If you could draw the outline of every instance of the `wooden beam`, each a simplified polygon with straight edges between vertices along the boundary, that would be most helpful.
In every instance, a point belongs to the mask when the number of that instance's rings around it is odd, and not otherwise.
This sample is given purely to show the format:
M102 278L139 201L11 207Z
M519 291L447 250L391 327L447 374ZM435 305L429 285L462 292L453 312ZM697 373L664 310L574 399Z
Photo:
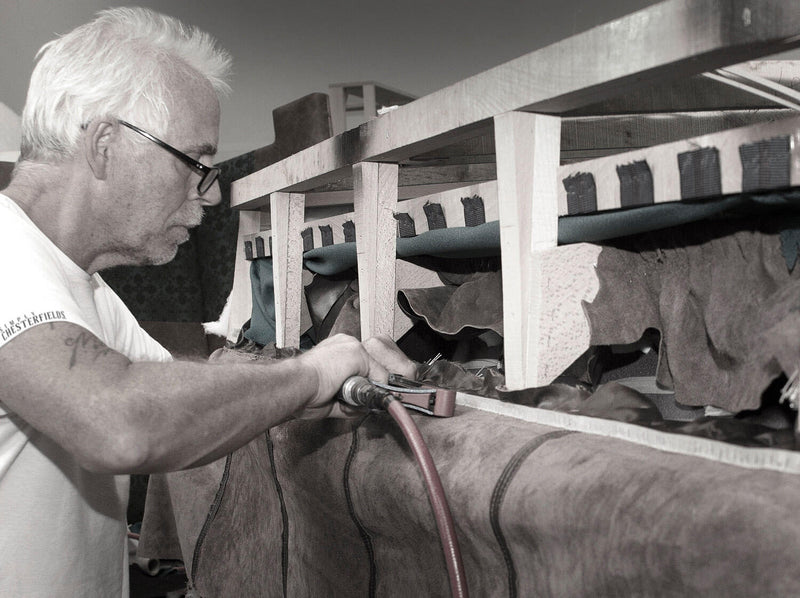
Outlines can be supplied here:
M377 116L376 93L375 84L370 83L363 86L363 116L366 121Z
M416 234L421 234L429 230L428 220L424 210L426 204L432 203L441 206L448 228L466 226L462 199L478 195L483 201L485 222L498 221L497 185L495 181L486 182L457 188L397 202L393 213L408 214L413 222ZM332 245L346 242L343 229L346 222L355 222L356 216L352 211L348 213L306 221L302 229L310 231L311 244L315 248L324 247L323 230L330 231ZM266 230L241 237L242 245L250 243L252 257L269 257L271 231ZM257 256L253 250L256 237L261 239L260 247L264 247L265 254ZM400 234L395 222L394 233L396 237Z
M329 95L329 112L331 120L331 127L333 135L338 135L346 130L346 122L345 91L341 86L332 86L329 86L328 97Z
M681 112L665 114L608 116L604 117L586 117L562 119L561 164L601 157L719 132L724 130L784 119L796 114L787 109L763 109L757 110L713 111L705 112Z
M291 157L239 180L233 185L232 205L241 207L271 192L300 190L309 180L317 186L357 161L398 161L467 137L486 120L503 113L522 109L559 114L661 81L693 75L800 46L800 13L794 3L778 0L668 0L611 22L594 28L511 61L419 99L368 122L355 129L322 142Z
M272 231L273 275L276 328L276 346L299 348L301 328L302 268L302 244L300 232L303 225L304 195L300 194L276 193L272 195L270 204Z
M596 158L668 142L758 123L778 120L794 115L792 110L782 109L716 111L687 113L620 115L600 117L584 117L562 118L561 145L561 163L569 163ZM400 165L398 199L407 199L459 187L472 182L495 180L493 129L485 130L480 138L469 140L463 144L447 146L440 151L412 158L409 162ZM341 177L322 186L305 185L310 189L305 191L307 207L353 204L351 173L343 173ZM247 205L248 209L256 207L263 210L268 207L268 195Z
M510 388L529 388L550 384L589 348L591 337L589 323L583 308L583 302L592 302L599 289L599 281L596 274L596 264L602 246L585 243L578 243L535 252L532 261L532 280L538 285L535 291L536 300L525 315L528 322L528 355L531 361L526 364L523 380L516 386L516 379L512 380ZM505 356L509 355L506 347Z
M261 213L256 211L241 211L239 215L238 237L239 241L236 248L232 289L229 298L227 341L236 342L240 334L242 325L251 318L252 310L252 298L250 278L250 263L245 253L245 245L241 240L257 233L260 229Z
M720 179L720 192L703 195L694 195L691 199L738 193L742 191L743 171L740 147L779 138L786 138L786 155L782 156L788 163L788 186L800 186L800 116L781 120L735 129L601 158L565 165L558 169L558 215L569 214L567 191L564 181L579 175L590 175L595 188L597 206L596 212L623 207L619 169L632 164L646 164L646 168L652 178L652 203L661 203L682 200L681 177L678 155L704 148L714 151L718 165L717 175ZM770 187L762 187L751 191L765 190Z
M424 161L410 165L400 165L398 175L398 185L401 189L405 187L418 187L424 185L457 183L466 184L479 181L492 180L496 177L493 155L494 149L492 140L492 153L489 157L490 163L472 163L440 164L436 160L431 167ZM329 192L349 190L353 190L352 173L351 175L310 190L306 195L316 195ZM316 205L310 204L307 197L307 205Z
M545 356L541 354L539 341L540 333L537 314L541 313L544 283L541 256L557 246L557 174L560 146L560 119L556 117L516 112L495 116L495 135L497 154L499 215L503 274L503 307L506 386L514 390L537 385Z
M762 143L777 138L786 138L788 186L800 186L800 117L796 116L745 127L741 127L596 159L561 165L558 169L558 216L570 215L566 180L577 175L591 175L596 194L597 211L623 208L618 168L637 162L646 162L653 181L653 204L681 201L681 175L678 155L704 148L714 148L717 157L720 180L719 193L695 194L691 199L739 193L742 189L742 165L741 146ZM427 222L422 208L427 203L438 203L446 210L448 227L464 225L460 199L474 195L482 196L487 222L498 219L496 181L489 181L404 200L397 205L397 211L409 213L413 219L417 234L427 230ZM319 226L331 226L334 243L345 242L341 228L343 223L355 217L349 213L306 222L305 226L312 228L314 247L323 246ZM243 241L253 243L256 237L262 238L264 247L268 247L269 231L242 236ZM332 192L345 194L341 202L349 203L353 197L346 191ZM748 189L753 192L764 191L770 187ZM562 124L561 135L562 140L566 126Z
M405 200L427 196L436 195L448 191L465 187L465 182L454 181L449 183L425 184L421 185L398 187L398 200ZM337 191L309 192L305 194L308 207L334 206L347 206L353 204L353 190L341 190ZM488 180L493 180L496 176L492 176ZM492 172L494 172L494 165L492 165Z
M354 166L354 208L358 265L359 294L362 340L380 334L392 337L394 333L396 238L396 224L394 212L397 201L397 186L398 168L396 164L373 163L359 163Z

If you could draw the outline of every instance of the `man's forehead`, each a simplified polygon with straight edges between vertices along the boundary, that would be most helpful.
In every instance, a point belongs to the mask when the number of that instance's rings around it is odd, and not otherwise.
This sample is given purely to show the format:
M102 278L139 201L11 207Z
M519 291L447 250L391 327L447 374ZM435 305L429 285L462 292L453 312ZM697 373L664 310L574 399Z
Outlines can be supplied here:
M210 122L202 122L202 117L185 119L192 122L185 123L177 122L182 119L171 118L168 137L165 141L174 145L184 153L211 156L217 154L218 132L218 121Z
M186 104L179 110L171 110L170 115L170 124L168 129L186 153L196 152L202 155L216 155L219 132L219 107L215 96L213 102L203 101L198 101Z
M179 69L171 80L170 107L170 128L183 143L186 152L195 151L205 155L214 155L217 150L220 116L219 100L209 81L196 73L187 73Z

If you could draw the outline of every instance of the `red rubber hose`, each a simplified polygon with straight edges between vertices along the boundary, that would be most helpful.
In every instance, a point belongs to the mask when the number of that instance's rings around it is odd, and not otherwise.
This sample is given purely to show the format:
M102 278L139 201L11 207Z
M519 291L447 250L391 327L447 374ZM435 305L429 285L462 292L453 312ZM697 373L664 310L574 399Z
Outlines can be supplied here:
M441 481L430 453L416 425L406 409L399 400L390 400L385 406L389 414L394 418L409 444L421 470L437 525L443 549L449 577L452 598L468 598L468 593L465 573L452 517Z

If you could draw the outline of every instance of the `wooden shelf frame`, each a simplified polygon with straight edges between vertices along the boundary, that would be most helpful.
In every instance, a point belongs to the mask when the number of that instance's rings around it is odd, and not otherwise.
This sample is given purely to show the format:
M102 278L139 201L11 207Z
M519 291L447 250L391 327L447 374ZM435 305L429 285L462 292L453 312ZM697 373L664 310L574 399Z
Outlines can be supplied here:
M398 197L398 165L417 155L482 135L491 135L494 140L504 282L504 301L507 387L520 388L546 384L588 345L588 326L580 308L580 300L591 300L597 290L592 267L598 248L584 244L556 247L557 219L565 204L560 194L562 121L560 115L654 85L686 78L800 46L800 11L786 0L669 0L536 51L417 100L234 182L231 205L244 210L259 210L275 201L302 206L313 205L321 187L346 180L353 180L361 295L362 336L391 332L391 315L394 311L393 252L396 230L392 216ZM298 288L302 257L292 252L282 271L282 289ZM295 345L299 338L293 323L277 322L284 343ZM273 211L273 217L291 219L287 235L297 238L304 223ZM555 288L553 282L565 268L573 281L565 288ZM276 302L285 302L276 285Z

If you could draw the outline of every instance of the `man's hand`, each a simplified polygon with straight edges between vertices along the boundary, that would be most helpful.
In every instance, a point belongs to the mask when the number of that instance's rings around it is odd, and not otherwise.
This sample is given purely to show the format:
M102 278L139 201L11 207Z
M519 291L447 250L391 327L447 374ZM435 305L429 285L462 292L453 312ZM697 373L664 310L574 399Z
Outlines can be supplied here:
M347 378L358 375L380 382L386 382L390 372L413 378L415 371L415 364L406 357L389 337L383 336L371 338L362 343L355 338L344 334L338 334L324 340L312 349L297 358L312 368L317 377L317 391L303 410L297 413L296 418L309 419L328 417L350 417L361 412L335 400L335 396Z
M373 360L381 364L386 371L393 374L397 374L409 379L414 379L416 372L416 364L411 360L401 351L390 337L383 335L372 337L363 342L364 347L371 356ZM388 374L386 378L380 377L373 375L368 376L369 379L384 383L388 381Z

